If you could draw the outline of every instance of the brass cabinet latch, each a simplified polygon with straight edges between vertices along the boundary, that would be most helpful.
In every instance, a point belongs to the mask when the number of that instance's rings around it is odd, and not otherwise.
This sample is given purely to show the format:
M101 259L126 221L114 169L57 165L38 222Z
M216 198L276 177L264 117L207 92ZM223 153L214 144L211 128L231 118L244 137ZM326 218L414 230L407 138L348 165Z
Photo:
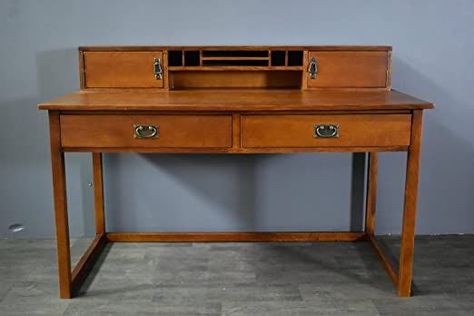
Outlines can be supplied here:
M155 75L155 79L158 80L162 80L163 78L163 71L160 58L155 58L154 61L153 70Z
M315 79L318 71L318 67L317 62L315 57L312 57L309 64L308 69L308 73L310 74L310 78L313 79Z

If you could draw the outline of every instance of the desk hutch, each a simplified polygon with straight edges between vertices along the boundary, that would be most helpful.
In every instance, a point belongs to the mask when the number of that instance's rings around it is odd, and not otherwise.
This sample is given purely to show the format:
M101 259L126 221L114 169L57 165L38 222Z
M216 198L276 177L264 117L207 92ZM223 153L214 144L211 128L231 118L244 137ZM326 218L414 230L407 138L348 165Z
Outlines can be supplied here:
M369 241L401 297L411 294L417 194L423 110L433 108L432 104L391 89L391 47L383 46L156 46L152 47L83 47L79 49L80 90L41 104L39 108L48 111L49 119L55 219L56 225L60 298L73 297L107 242L180 241ZM102 156L104 152L204 153L245 154L316 152L363 152L368 154L365 224L362 231L340 232L226 232L218 233L108 232L105 225ZM374 233L375 223L378 155L382 151L403 151L407 153L405 193L399 262L395 264L385 255ZM75 267L71 270L64 152L92 152L95 207L96 237Z

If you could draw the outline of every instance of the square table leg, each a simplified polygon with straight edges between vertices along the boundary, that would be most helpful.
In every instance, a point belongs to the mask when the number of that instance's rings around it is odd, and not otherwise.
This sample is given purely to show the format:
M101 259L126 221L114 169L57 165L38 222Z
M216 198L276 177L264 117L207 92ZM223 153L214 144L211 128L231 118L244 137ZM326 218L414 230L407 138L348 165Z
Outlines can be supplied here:
M415 229L416 219L417 196L419 172L422 123L422 111L414 111L412 119L411 140L410 145L408 150L405 189L405 194L403 218L401 241L401 250L399 263L398 296L407 297L411 295L414 248Z
M368 235L375 235L375 223L376 209L377 187L378 159L378 152L368 152L368 163L367 182L366 205L365 226L365 230Z
M65 170L64 153L61 148L60 129L60 121L59 114L55 112L50 112L49 117L51 155L54 203L54 208L56 229L58 269L60 296L62 298L72 298L72 285L70 252L69 229L68 223L67 200Z
M105 223L104 202L103 179L103 174L102 153L92 153L93 180L94 192L95 216L96 231L96 235L101 235L105 234Z

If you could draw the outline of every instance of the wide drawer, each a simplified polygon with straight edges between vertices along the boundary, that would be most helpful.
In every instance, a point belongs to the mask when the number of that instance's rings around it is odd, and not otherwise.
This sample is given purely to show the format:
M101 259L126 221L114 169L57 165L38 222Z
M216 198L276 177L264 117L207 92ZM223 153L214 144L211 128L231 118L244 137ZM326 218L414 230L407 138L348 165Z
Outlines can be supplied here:
M232 146L232 118L228 115L62 115L60 120L61 124L61 142L63 147L90 147L95 148L134 147L195 148L226 148Z
M410 141L411 114L359 114L351 115L342 114L340 115L244 115L241 120L242 136L242 146L248 148L273 148L278 147L282 148L327 147L369 147L392 146L408 146Z

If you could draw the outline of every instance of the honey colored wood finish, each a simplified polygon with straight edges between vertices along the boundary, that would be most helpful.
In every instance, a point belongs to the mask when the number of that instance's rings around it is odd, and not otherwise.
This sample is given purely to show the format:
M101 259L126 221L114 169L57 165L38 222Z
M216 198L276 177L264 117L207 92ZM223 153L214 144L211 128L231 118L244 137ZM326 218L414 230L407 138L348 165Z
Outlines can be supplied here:
M92 156L93 177L94 195L95 216L96 230L96 235L103 235L105 232L105 220L104 201L103 178L102 153L93 153Z
M40 104L40 109L49 111L54 203L57 241L60 298L69 298L75 295L107 242L129 242L280 241L351 241L368 240L397 289L399 297L411 295L418 176L421 147L422 111L433 108L433 104L390 89L391 77L391 47L380 46L137 46L133 47L84 47L79 50L81 90ZM106 232L105 221L102 152L213 153L234 154L319 152L369 152L366 203L365 230L358 232L147 232ZM378 159L377 153L385 151L408 151L401 250L398 269L386 255L375 237L375 223ZM77 152L92 152L96 232L96 237L71 272L64 151ZM327 138L316 137L314 127L319 124L331 124L338 127L337 137ZM308 72L308 63L313 56L318 64L318 72L313 80ZM155 58L161 58L163 77L157 80L153 65Z
M378 159L378 153L374 152L370 152L368 155L368 161L367 184L366 211L365 222L365 228L366 232L370 235L375 235L375 220L376 210L377 188Z
M411 144L408 151L407 159L404 206L403 217L401 240L400 269L399 273L398 296L407 297L411 295L413 266L414 245L418 186L421 147L422 129L422 111L414 111L413 115L412 124Z
M179 111L180 113L188 111L207 112L212 111L216 112L297 111L371 111L386 110L390 111L422 109L429 109L433 107L432 103L415 98L394 90L390 91L316 91L256 89L203 89L155 92L129 90L123 91L88 91L72 93L40 104L39 108L43 110L78 111L136 111Z
M201 233L197 232L183 233L148 233L126 232L120 233L107 233L106 236L109 241L118 242L288 242L345 241L350 242L352 241L365 240L367 236L362 232L207 232Z
M299 88L301 85L301 71L258 71L260 67L256 67L252 70L242 71L219 71L215 70L211 72L207 71L193 71L185 72L179 71L170 75L170 89L182 90L183 89L214 88L267 88L271 89L280 88ZM220 67L219 70L226 70Z
M283 148L290 147L346 147L357 146L361 147L368 146L378 147L389 146L407 146L410 142L410 135L411 115L372 115L360 114L358 115L242 115L242 146L251 148L260 147L266 148L271 147ZM338 129L338 136L327 138L315 136L315 127L322 124L335 125Z
M134 46L110 46L104 45L102 46L82 46L78 48L79 52L96 51L108 52L113 51L150 51L173 50L240 50L244 51L249 50L289 50L332 51L391 51L393 47L384 45L241 45L237 46L231 45L164 45L142 46L138 45Z
M163 58L163 51L131 52L101 52L96 51L92 52L86 52L82 55L84 59L83 64L84 88L161 88L164 86L163 79L156 79L153 70L154 59L159 58L162 62Z
M189 148L228 148L232 146L232 120L230 115L112 115L61 115L62 146L70 148L79 147L132 147L136 148L143 147ZM135 129L137 125L152 126L158 129L156 137L139 139L135 137Z
M388 72L390 61L388 52L380 51L360 51L356 52L350 51L310 51L308 54L308 63L314 58L317 64L317 73L314 79L308 79L307 84L309 88L390 88L388 85Z
M70 254L69 227L68 220L67 201L64 154L61 148L60 120L58 112L50 112L49 117L50 137L51 155L53 186L54 208L56 226L57 254L60 298L72 298L72 284Z

